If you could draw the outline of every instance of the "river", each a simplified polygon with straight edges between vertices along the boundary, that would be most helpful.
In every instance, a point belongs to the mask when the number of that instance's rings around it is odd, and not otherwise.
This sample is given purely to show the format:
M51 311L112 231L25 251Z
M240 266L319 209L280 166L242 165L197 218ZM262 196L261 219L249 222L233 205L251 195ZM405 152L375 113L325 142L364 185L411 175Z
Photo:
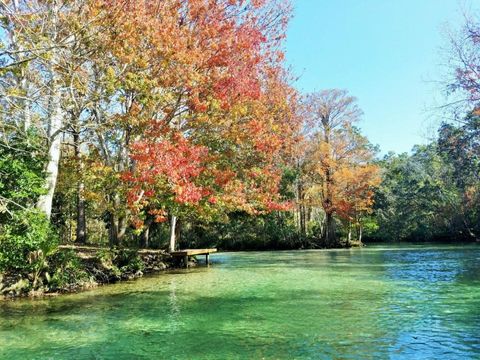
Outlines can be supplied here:
M147 277L134 281L105 286L81 293L34 300L25 299L0 303L0 359L293 359L480 359L480 246L403 245L399 246L373 246L360 249L338 250L222 253L211 256L212 265Z

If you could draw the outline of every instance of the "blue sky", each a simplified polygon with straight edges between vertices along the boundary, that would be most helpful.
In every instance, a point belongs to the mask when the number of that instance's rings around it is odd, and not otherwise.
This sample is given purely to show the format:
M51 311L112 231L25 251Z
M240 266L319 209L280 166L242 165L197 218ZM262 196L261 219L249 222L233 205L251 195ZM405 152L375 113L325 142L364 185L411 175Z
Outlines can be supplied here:
M442 79L445 73L441 48L448 45L444 30L447 23L454 28L463 23L462 8L471 8L472 4L455 0L292 0L294 7L294 15L289 28L286 47L286 56L295 73L301 76L296 85L302 92L331 88L347 89L356 97L365 114L360 126L372 143L380 145L382 154L389 151L402 152L409 151L414 144L425 143L433 136L440 121L440 114L432 110L441 102L440 85L434 82Z

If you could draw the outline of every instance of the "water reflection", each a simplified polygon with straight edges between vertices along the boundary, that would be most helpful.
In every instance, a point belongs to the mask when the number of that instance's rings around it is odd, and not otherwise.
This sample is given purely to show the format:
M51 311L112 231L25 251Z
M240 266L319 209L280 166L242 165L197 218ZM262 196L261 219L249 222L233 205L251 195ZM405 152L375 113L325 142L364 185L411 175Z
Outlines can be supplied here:
M175 272L52 299L8 302L0 304L0 359L9 359L211 359L480 359L480 247L412 247L392 248L378 247L350 250L247 253L228 253L212 256L213 266Z

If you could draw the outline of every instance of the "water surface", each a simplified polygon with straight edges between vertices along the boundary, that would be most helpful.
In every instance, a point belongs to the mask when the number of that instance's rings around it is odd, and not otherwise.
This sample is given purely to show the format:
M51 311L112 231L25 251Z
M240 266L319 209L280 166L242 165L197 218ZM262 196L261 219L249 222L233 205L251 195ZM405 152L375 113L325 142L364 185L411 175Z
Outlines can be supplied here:
M480 359L480 246L402 246L397 247L372 247L348 250L236 253L217 254L211 257L213 265L140 279L136 281L100 287L91 291L47 299L0 302L0 359L304 359Z

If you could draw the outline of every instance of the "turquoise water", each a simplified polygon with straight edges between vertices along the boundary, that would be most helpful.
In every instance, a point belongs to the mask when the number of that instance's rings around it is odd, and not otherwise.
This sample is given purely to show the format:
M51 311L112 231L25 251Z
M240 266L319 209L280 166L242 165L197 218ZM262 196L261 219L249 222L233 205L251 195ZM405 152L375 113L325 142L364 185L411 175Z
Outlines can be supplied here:
M480 246L404 246L399 247L369 247L361 249L320 251L226 253L212 256L213 265L140 279L136 281L100 287L91 291L47 299L0 302L0 359L365 359L480 359Z

